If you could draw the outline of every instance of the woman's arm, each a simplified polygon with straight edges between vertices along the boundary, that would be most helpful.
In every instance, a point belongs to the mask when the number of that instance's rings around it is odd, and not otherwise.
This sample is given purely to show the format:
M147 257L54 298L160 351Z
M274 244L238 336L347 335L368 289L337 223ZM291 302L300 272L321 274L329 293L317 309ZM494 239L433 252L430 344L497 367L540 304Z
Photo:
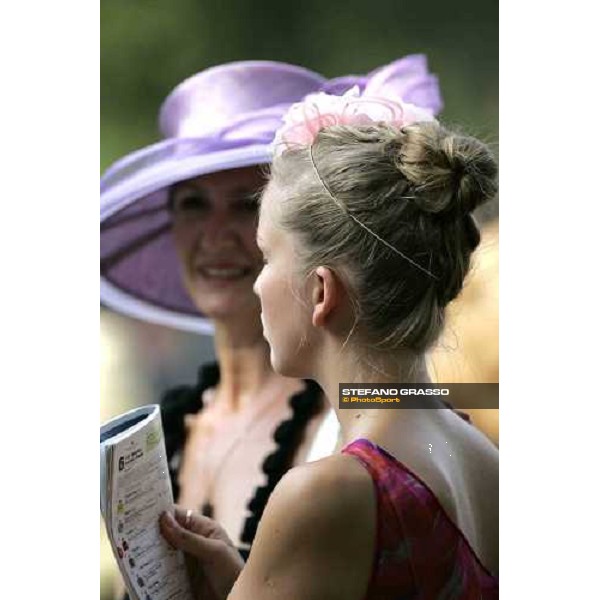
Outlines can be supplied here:
M371 572L375 550L376 502L373 483L367 471L350 456L338 455L292 469L280 481L268 502L256 536L248 562L244 567L239 555L222 529L216 522L196 513L192 516L181 508L176 510L175 519L165 516L161 522L163 534L172 545L193 556L203 573L211 593L204 592L204 599L219 600L359 600L365 596Z
M376 503L372 481L366 471L350 457L340 455L291 470L280 482L269 501L257 533L248 562L229 596L230 600L335 600L360 600L365 594L370 576L374 553L376 518Z

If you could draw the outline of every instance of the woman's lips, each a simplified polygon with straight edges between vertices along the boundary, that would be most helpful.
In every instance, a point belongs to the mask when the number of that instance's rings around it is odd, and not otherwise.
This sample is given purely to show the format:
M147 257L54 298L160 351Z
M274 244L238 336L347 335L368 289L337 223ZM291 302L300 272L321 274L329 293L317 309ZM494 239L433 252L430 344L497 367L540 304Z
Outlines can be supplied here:
M229 281L244 278L252 273L252 269L248 267L220 266L201 266L196 268L196 273L206 279L212 280Z

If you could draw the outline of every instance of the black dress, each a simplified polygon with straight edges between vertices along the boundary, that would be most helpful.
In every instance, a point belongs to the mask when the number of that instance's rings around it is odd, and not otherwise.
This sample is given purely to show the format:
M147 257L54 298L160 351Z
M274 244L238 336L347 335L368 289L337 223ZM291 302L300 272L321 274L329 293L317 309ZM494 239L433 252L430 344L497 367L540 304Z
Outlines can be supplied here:
M323 395L320 387L313 381L305 380L305 389L291 396L288 401L292 410L292 416L281 423L274 432L274 439L277 445L277 449L265 457L262 468L267 478L267 484L257 488L247 504L248 512L240 538L247 547L239 550L246 560L269 496L283 475L290 469L299 446L303 439L306 428L311 419L321 411L323 404ZM174 497L177 501L179 493L177 478L185 441L185 415L198 413L202 408L202 394L206 389L216 386L219 380L219 369L217 363L210 363L199 368L197 385L176 387L164 393L161 403L161 415L165 438L167 457Z

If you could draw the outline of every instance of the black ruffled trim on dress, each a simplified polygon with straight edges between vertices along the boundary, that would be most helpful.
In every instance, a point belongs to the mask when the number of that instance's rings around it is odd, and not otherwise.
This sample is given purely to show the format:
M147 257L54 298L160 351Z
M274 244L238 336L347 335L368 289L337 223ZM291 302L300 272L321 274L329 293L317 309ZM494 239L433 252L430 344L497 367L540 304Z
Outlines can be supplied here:
M219 380L219 368L215 362L199 367L197 385L189 385L179 386L166 391L163 395L160 403L162 420L169 471L173 491L173 495L176 500L179 496L179 488L177 480L179 465L177 460L178 456L183 450L185 439L185 416L198 413L203 409L202 395L205 390L216 385Z
M268 499L279 481L291 467L298 448L303 439L306 428L309 422L322 408L323 398L321 388L313 381L305 380L305 389L289 398L289 403L292 410L292 417L284 421L278 426L274 433L274 438L278 448L265 458L262 467L263 471L267 476L267 484L257 488L254 496L247 505L250 514L245 523L240 540L245 544L252 545L259 522L263 514Z
M305 389L289 398L289 404L292 410L292 416L281 423L274 432L274 439L278 448L265 458L262 468L267 478L266 485L258 487L247 505L250 514L245 521L240 540L249 546L253 543L257 528L268 500L278 482L291 467L299 446L303 439L306 428L311 419L322 410L323 398L321 388L313 381L305 380ZM161 401L161 412L169 470L174 496L177 500L179 493L177 478L179 466L176 460L183 450L185 439L185 415L195 414L202 410L202 394L206 389L216 386L219 381L219 367L215 362L201 367L198 373L198 383L194 386L180 386L167 391ZM250 550L241 549L242 555L246 558Z

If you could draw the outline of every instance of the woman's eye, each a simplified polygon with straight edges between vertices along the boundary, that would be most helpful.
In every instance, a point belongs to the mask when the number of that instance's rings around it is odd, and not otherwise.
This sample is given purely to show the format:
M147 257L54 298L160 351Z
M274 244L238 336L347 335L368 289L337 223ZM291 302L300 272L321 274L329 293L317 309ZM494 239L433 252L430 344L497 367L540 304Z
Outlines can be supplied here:
M200 211L206 208L207 204L206 200L202 196L196 195L189 195L178 198L176 198L174 204L176 212L195 212Z

